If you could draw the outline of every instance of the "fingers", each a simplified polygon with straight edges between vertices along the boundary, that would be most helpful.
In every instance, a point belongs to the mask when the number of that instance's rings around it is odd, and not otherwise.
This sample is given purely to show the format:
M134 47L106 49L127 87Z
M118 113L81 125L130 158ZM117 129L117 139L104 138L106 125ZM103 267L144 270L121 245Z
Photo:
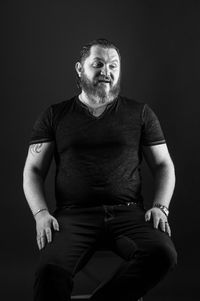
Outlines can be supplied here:
M156 228L157 230L160 220L157 216L153 216L153 222L154 228Z
M48 227L46 228L41 232L37 235L37 243L40 250L45 247L46 241L49 243L52 241L52 233L51 228Z
M163 220L160 220L159 223L159 225L162 231L165 232L165 223L167 223Z
M149 221L151 218L151 211L147 211L145 215L145 221Z
M59 225L56 219L54 219L53 222L53 226L54 230L59 231Z
M168 222L165 222L165 231L169 234L167 235L171 236L171 230Z
M161 220L157 220L157 218L155 223L156 227L154 228L158 228L158 224L160 228L163 232L166 232L170 237L171 235L171 231L168 221L160 219Z
M49 244L52 240L52 236L51 227L50 229L49 227L45 229L47 241Z
M39 250L40 250L45 247L46 242L49 243L53 242L52 241L52 233L51 224L53 225L53 229L57 231L59 231L59 225L56 219L54 218L52 218L48 223L41 225L40 224L37 228L37 242Z
M45 239L46 241L45 236L44 234L40 234L38 235L37 236L37 242L39 250L42 250L40 249L44 248L45 244Z
M171 230L169 224L167 220L167 218L164 214L160 214L160 212L148 210L145 214L145 221L149 221L152 217L153 225L153 227L156 229L160 228L163 232L166 232L170 237L171 235Z
M159 225L162 231L165 232L170 236L171 236L171 231L168 221L160 220L160 221Z
M153 222L153 224L154 228L158 228L158 226L160 218L158 216L151 212L151 210L148 210L145 215L145 221L150 221L150 220L152 216Z

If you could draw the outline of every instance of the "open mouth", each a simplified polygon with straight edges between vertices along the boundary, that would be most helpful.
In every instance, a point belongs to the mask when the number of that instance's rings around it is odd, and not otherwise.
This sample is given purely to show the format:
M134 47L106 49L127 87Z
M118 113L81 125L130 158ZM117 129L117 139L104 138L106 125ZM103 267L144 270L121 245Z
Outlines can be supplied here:
M98 83L101 83L110 84L111 82L107 80L98 80Z

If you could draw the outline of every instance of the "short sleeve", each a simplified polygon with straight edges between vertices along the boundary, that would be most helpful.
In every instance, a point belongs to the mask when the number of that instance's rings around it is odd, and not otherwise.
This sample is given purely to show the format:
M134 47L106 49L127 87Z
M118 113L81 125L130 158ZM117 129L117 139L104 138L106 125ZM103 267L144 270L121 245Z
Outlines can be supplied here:
M147 146L155 145L160 144L166 143L166 141L159 121L156 115L150 107L146 104L145 104L143 108L142 117L142 132L141 141L142 145Z
M32 144L44 142L53 141L54 139L54 132L52 124L52 109L50 105L49 107L40 113L33 126L30 137L29 144L29 145Z

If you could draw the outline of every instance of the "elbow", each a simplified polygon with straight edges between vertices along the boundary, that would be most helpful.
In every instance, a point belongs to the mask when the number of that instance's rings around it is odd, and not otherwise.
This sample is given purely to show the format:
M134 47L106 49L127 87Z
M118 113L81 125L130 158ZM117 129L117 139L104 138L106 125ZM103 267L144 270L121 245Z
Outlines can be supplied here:
M170 173L174 178L174 180L176 176L175 175L175 167L173 162L171 158L166 162L166 167L169 171Z
M166 164L165 169L167 171L165 171L168 176L171 180L171 181L175 187L176 177L175 168L174 164L172 160L171 160Z
M44 176L38 168L34 166L27 166L25 163L25 166L23 170L23 190L25 191L28 185L29 186L31 183L36 182L44 182Z
M32 173L30 169L25 165L24 169L23 170L22 181L23 187L24 193L26 189L30 182L32 177Z
M175 184L176 178L175 167L173 162L170 158L169 160L167 160L163 162L162 162L155 167L154 171L154 175L158 174L159 175L161 174L159 173L164 173L164 174L169 176L174 182Z
M174 185L176 181L176 174L175 167L172 161L172 170L174 181Z
M27 171L26 164L23 170L22 178L23 186L23 190L25 187L28 176L28 172Z
M171 160L167 167L168 168L168 172L171 178L171 180L173 180L175 186L176 178L175 167L173 162L171 161L173 160Z
M29 184L29 174L24 166L22 181L22 185L24 194L26 195L26 192L29 185L28 182Z

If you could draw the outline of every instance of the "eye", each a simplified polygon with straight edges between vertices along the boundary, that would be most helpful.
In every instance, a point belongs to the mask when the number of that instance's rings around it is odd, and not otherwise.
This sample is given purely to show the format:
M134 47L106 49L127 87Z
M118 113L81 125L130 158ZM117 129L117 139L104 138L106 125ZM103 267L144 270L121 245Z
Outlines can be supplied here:
M111 64L110 67L112 69L116 69L118 66L115 64Z
M96 68L100 68L104 65L103 64L102 62L97 62L99 61L95 62L91 65Z

